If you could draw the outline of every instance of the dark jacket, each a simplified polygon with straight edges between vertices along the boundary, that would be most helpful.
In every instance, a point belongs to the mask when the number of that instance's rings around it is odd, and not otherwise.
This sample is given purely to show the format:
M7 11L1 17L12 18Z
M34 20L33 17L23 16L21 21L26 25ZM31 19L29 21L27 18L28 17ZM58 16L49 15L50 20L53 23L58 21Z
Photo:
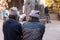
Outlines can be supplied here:
M37 20L29 20L28 22L24 23L22 27L23 29L22 28L23 32L23 40L42 40L43 35L45 31L45 25L44 25Z
M12 19L9 19L3 23L3 30L4 36L4 40L21 40L22 39L21 35L22 37L22 31L21 24L18 22Z
M48 16L49 15L48 12L49 12L48 7L45 7L45 15Z

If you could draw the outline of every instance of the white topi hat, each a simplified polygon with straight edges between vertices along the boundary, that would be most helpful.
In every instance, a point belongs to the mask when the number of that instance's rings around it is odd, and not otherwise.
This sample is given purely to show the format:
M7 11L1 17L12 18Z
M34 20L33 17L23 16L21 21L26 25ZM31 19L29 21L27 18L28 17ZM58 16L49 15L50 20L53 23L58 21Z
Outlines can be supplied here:
M30 16L39 18L39 14L37 14L41 11L37 10L32 10L30 14L28 15Z
M9 8L17 12L18 17L19 16L19 12L20 13L17 8L18 7L11 7L13 8Z
M17 12L19 10L15 7L10 8L11 10L9 11L9 15L18 15ZM13 11L12 11L13 10Z

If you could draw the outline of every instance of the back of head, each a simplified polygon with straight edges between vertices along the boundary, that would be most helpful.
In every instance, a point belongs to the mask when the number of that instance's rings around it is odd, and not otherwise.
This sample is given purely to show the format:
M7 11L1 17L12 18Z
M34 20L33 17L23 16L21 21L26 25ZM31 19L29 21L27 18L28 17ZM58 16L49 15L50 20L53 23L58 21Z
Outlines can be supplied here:
M15 19L16 20L18 15L16 10L15 10L11 8L9 11L9 18Z
M28 15L31 17L33 18L31 19L39 19L39 10L32 10L30 14Z

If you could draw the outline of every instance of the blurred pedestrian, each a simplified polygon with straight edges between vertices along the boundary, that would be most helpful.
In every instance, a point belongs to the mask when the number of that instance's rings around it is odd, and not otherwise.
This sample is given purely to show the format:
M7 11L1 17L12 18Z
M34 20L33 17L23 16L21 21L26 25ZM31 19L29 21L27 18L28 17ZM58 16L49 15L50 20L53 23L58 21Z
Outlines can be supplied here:
M8 18L9 13L8 10L3 10L2 13L2 18L5 22Z
M60 13L59 11L58 16L59 22L60 20Z
M17 20L17 18L18 16L16 11L12 9L10 9L9 12L9 19L4 22L3 24L3 28L4 40L22 40L22 29L21 25Z
M20 21L23 21L21 22L26 21L26 14L24 13L23 12L20 16Z
M48 6L45 7L45 11L46 19L47 23L50 23L50 18L49 13Z
M39 17L39 11L37 10L32 10L30 14L29 15L29 21L24 23L23 24L22 28L23 32L23 40L42 40L44 32L45 32L45 25L41 23L40 24Z
M6 21L8 18L8 13L4 16L3 20Z

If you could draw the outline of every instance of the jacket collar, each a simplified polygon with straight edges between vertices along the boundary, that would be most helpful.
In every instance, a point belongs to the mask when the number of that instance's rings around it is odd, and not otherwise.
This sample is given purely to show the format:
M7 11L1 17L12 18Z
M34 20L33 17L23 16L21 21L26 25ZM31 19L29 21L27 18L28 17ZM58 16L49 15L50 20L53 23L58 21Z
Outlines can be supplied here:
M18 22L19 21L9 18L8 21L10 22L14 21Z
M33 19L31 20L27 21L29 22L39 22L39 20L37 19Z

